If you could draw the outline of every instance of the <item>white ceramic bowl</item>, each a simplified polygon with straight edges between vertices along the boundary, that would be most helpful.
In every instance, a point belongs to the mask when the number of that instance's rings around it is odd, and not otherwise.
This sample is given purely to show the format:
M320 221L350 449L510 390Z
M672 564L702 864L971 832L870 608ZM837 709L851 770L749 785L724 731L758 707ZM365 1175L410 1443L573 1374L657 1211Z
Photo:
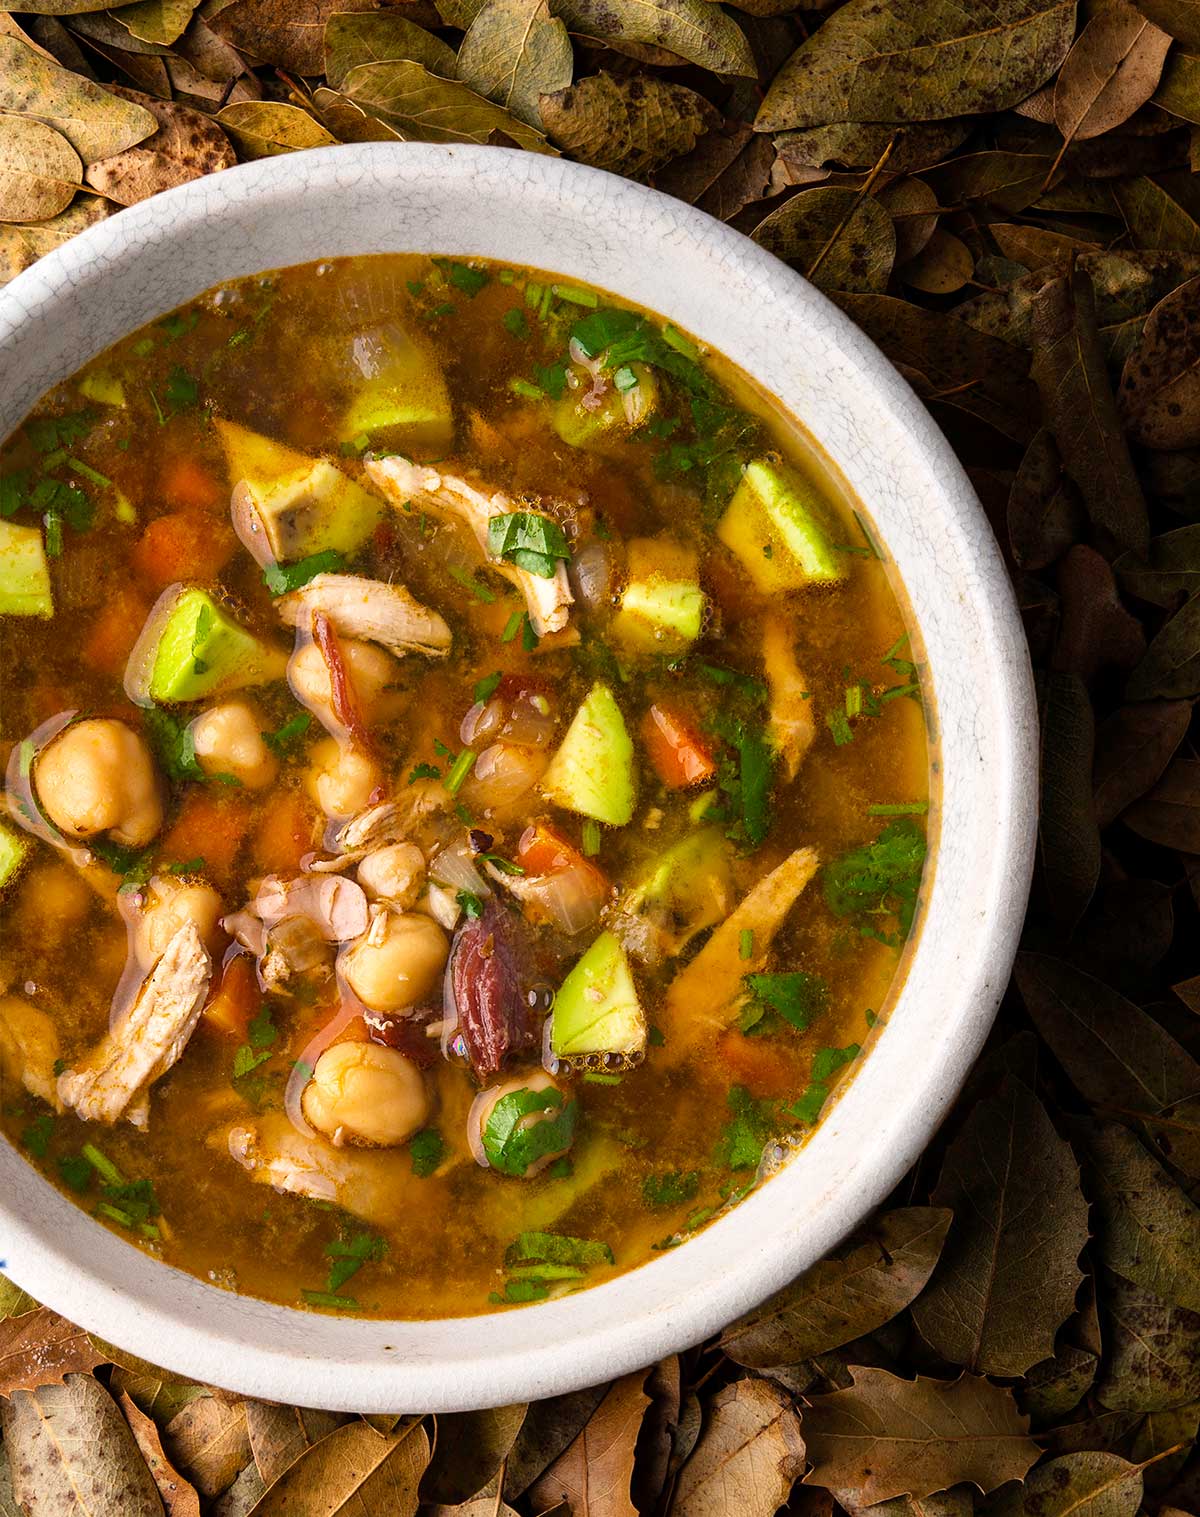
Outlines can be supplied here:
M692 1241L611 1282L559 1301L483 1317L425 1322L342 1321L236 1297L154 1261L87 1217L0 1141L0 1267L41 1301L131 1352L185 1374L269 1399L365 1411L454 1410L542 1397L615 1376L706 1337L818 1259L889 1192L935 1131L985 1038L1008 974L1025 902L1035 832L1036 716L1024 638L1001 559L971 486L925 409L874 346L816 289L749 240L679 201L569 162L497 149L406 145L344 146L262 160L160 195L86 231L0 291L0 436L15 428L36 398L113 341L223 279L322 257L386 251L479 255L538 267L615 291L663 314L729 356L805 422L859 497L904 588L925 650L938 727L942 804L931 818L936 860L904 986L869 1055L810 1141L784 1171Z

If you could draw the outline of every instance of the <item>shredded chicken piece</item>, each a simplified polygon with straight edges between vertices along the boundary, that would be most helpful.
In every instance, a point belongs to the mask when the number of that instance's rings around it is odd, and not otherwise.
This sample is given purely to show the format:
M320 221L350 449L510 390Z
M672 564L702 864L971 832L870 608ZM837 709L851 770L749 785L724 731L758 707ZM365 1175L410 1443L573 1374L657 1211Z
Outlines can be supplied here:
M511 498L502 492L485 493L460 477L445 474L395 455L366 461L366 475L393 504L403 507L408 503L439 514L451 514L465 521L473 532L490 566L517 586L525 598L531 623L539 638L566 629L573 600L564 564L559 562L552 578L543 578L491 557L488 551L488 524L493 517L508 514L517 509Z
M361 887L352 881L334 875L323 877L302 876L288 881L271 875L263 880L251 908L270 929L287 918L304 917L318 929L325 942L336 943L356 938L365 930L367 923L367 899Z
M766 735L768 741L780 757L786 777L790 782L794 778L815 737L815 722L810 688L795 659L793 636L784 617L773 614L766 617L763 634L763 656L770 697L769 714Z
M733 1010L741 998L743 976L763 969L771 942L799 897L816 872L819 861L816 851L806 847L796 851L756 883L729 916L719 924L695 958L676 976L667 989L666 1005L679 1035L667 1042L678 1050L687 1041L685 1029L728 1027ZM742 932L752 931L752 951L748 960L741 956Z
M57 1078L57 1095L66 1106L72 1107L83 1120L113 1124L123 1116L137 1126L145 1128L149 1116L148 1093L150 1085L168 1071L180 1058L197 1024L211 979L212 963L195 923L189 919L178 930L141 988L133 1004L89 1055Z
M453 635L441 615L417 601L404 586L355 575L323 573L277 602L278 611L287 626L309 628L314 612L323 612L339 635L380 644L398 657L414 652L443 658L450 650Z
M259 1183L269 1185L280 1191L332 1203L363 1220L379 1226L397 1226L412 1214L411 1167L404 1154L334 1145L322 1137L301 1133L284 1113L265 1113L255 1119L217 1129L208 1140L212 1148L225 1151Z
M31 1094L45 1101L57 1110L62 1109L56 1088L54 1068L61 1052L56 1022L47 1012L18 996L0 996L0 1070L19 1083Z

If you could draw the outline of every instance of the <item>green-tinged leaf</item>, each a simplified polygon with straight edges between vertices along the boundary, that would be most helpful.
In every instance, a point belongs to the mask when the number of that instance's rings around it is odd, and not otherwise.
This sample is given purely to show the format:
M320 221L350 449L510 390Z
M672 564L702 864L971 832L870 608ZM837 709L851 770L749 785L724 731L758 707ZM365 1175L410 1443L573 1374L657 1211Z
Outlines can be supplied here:
M217 113L216 121L229 135L239 149L244 160L273 156L292 151L332 144L337 139L306 111L297 106L275 101L244 101L228 104Z
M683 86L649 76L621 80L603 72L584 79L578 84L541 100L542 119L550 138L564 151L586 163L634 178L646 178L670 159L690 150L716 118L715 111L701 96Z
M37 1309L38 1305L36 1300L5 1276L0 1275L0 1322L12 1317L23 1315Z
M1141 1503L1143 1484L1141 1468L1112 1453L1082 1452L1064 1455L1037 1467L1019 1487L1003 1492L990 1509L990 1517L1134 1517Z
M1140 337L1126 361L1119 392L1122 415L1133 437L1150 447L1177 450L1200 442L1200 276L1181 284L1152 310Z
M434 142L487 142L493 132L502 132L522 147L539 152L552 152L543 136L500 107L459 82L441 79L417 62L404 61L361 64L350 70L343 81L343 90L356 104L401 131L406 137Z
M1181 119L1194 123L1200 122L1200 56L1174 49L1169 56L1153 99L1155 105Z
M1192 51L1200 51L1200 0L1138 0L1138 8L1140 12L1175 39L1184 47Z
M415 138L415 133L406 134L378 117L372 115L345 95L321 86L313 94L313 106L325 127L341 142L400 141Z
M65 137L86 165L124 151L156 131L157 119L148 109L46 61L42 56L16 38L0 34L0 110L33 116L54 128Z
M1146 176L1130 180L1117 180L1113 186L1113 192L1135 245L1144 249L1174 249L1190 253L1200 252L1200 209L1190 197L1182 194L1179 186Z
M330 88L338 89L351 69L366 63L405 60L415 61L443 78L458 77L454 51L438 37L401 14L388 11L349 11L332 13L326 24L324 39L326 77Z
M814 1465L806 1483L854 1490L865 1505L907 1494L920 1498L962 1482L972 1482L987 1492L1010 1480L1021 1480L1041 1453L1028 1434L1028 1419L1019 1412L1011 1391L969 1373L950 1383L921 1377L907 1381L875 1367L850 1366L851 1388L811 1398L803 1416L808 1458Z
M1041 743L1040 776L1039 861L1044 882L1046 905L1051 915L1063 925L1075 924L1086 909L1099 877L1101 858L1099 834L1092 811L1090 778L1094 751L1094 716L1087 692L1077 674L1049 673L1038 678Z
M1053 74L1068 52L1074 30L1075 6L1067 0L991 0L984 6L965 9L946 0L902 0L881 8L871 0L850 0L827 19L784 65L773 81L755 123L759 131L776 131L856 119L871 121L927 121L1001 110L1022 100Z
M897 1315L922 1291L939 1257L952 1214L941 1208L913 1207L886 1213L832 1254L804 1273L793 1283L726 1329L720 1340L722 1350L738 1363L754 1367L791 1364L829 1351L875 1330Z
M953 121L899 125L889 123L844 121L782 133L774 138L774 144L780 158L792 171L813 170L834 166L850 169L873 167L890 146L891 151L887 159L888 173L912 174L940 162L965 140L969 130L965 124Z
M1054 1356L1030 1368L1025 1375L1020 1398L1023 1409L1032 1416L1035 1426L1057 1423L1081 1401L1093 1384L1099 1367L1099 1358L1095 1353L1068 1343L1058 1348Z
M1127 825L1140 836L1164 846L1182 849L1189 853L1200 852L1200 761L1179 756L1175 758L1153 789L1134 804L1126 814ZM1195 1066L1188 1072L1195 1073Z
M772 1382L760 1379L741 1379L722 1389L712 1400L708 1422L692 1454L679 1472L671 1508L675 1517L713 1517L724 1511L749 1517L772 1517L788 1496L805 1463L805 1445L800 1422L790 1397Z
M667 51L718 74L754 77L757 72L750 46L735 20L718 7L701 0L556 0L552 11L564 21L569 31L613 45L646 44Z
M58 216L70 204L81 181L83 167L79 157L66 138L52 127L28 117L0 114L0 220L11 222L39 222Z
M1156 697L1170 698L1188 698L1200 693L1200 596L1186 602L1162 627L1149 644L1144 657L1128 679L1127 694L1132 700L1144 700Z
M525 1402L511 1406L439 1416L434 1454L421 1482L420 1492L423 1501L449 1504L466 1501L489 1485L507 1459L520 1432L528 1410Z
M1102 1405L1115 1411L1154 1412L1180 1406L1200 1397L1200 1314L1166 1301L1143 1288L1118 1276L1107 1276L1100 1296L1107 1357L1095 1393Z
M955 157L932 169L927 176L942 205L980 201L1015 215L1037 200L1051 170L1053 161L1050 155L1001 151L985 151Z
M795 266L821 287L864 293L882 292L887 285L896 256L896 239L891 216L877 200L843 188L818 188L795 195L756 226L753 240Z
M147 110L158 122L158 130L145 141L112 156L92 162L87 169L87 184L120 205L131 205L161 191L231 166L236 162L234 151L222 130L203 114L174 102L163 101L137 91L113 85L112 94Z
M128 30L132 37L141 41L161 45L175 43L187 26L200 0L139 0L133 4L123 6L113 12L113 19Z
M541 129L540 96L554 94L570 86L573 74L573 53L564 22L551 16L546 0L487 0L465 35L457 56L457 76L472 89L507 109L529 126Z

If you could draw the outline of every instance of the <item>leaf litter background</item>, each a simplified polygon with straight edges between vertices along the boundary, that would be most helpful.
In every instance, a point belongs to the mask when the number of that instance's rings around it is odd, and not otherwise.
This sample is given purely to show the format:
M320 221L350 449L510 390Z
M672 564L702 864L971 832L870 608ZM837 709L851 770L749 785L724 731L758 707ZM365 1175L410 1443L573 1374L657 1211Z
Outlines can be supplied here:
M13 14L0 2L0 278L9 278L83 227L163 188L244 159L342 140L476 141L563 154L650 182L727 220L814 278L884 348L923 395L969 469L1009 562L1040 674L1042 817L1038 874L1019 967L988 1049L944 1130L883 1211L831 1256L715 1342L595 1389L536 1404L453 1416L356 1418L269 1405L182 1382L85 1335L0 1279L0 1517L194 1517L505 1516L572 1510L579 1517L834 1516L1128 1517L1200 1510L1200 772L1192 710L1200 689L1200 180L1200 1L859 0L807 9L784 0L299 0L143 0L107 11L91 0L42 0Z

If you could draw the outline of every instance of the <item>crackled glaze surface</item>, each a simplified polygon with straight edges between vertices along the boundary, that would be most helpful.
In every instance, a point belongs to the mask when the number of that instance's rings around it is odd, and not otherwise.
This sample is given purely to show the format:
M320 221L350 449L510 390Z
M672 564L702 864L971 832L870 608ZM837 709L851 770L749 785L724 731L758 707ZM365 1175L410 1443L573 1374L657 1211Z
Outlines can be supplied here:
M474 254L547 268L616 291L665 315L730 356L803 420L861 499L905 593L922 643L938 726L942 805L931 821L937 851L904 988L861 1069L789 1168L685 1246L603 1287L517 1313L445 1322L385 1323L317 1317L222 1293L140 1254L58 1196L12 1150L0 1145L0 1266L55 1309L143 1357L256 1396L362 1410L446 1410L540 1397L613 1376L708 1335L828 1251L889 1190L928 1141L982 1044L1006 980L1024 905L1034 837L1036 756L1032 688L1020 625L1000 556L966 478L924 408L872 345L816 290L745 238L679 202L575 164L500 150L409 145L331 148L252 163L147 201L85 232L0 292L0 436L13 428L39 394L126 332L230 276L321 257L386 250Z

